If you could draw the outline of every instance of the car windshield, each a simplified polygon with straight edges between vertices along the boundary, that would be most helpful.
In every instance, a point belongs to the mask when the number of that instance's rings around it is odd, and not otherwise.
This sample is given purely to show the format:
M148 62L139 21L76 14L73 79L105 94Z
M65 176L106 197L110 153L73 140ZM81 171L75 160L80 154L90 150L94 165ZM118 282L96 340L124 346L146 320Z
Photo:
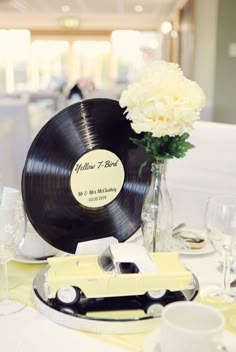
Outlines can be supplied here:
M115 269L111 254L110 249L111 248L107 248L98 258L98 263L101 268L105 271L110 272L114 271Z

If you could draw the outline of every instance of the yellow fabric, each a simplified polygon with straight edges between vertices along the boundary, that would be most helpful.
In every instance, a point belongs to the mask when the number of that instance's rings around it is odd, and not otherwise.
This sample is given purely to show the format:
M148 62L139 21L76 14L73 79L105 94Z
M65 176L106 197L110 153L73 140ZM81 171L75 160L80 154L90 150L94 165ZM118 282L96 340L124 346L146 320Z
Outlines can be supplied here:
M210 305L216 308L222 312L225 318L226 322L226 329L235 335L236 335L236 304L227 303L221 299L210 297L199 297L198 301L202 303Z
M11 261L8 265L9 284L11 296L16 300L20 302L26 302L31 308L35 308L32 298L31 293L33 280L39 271L47 265L45 264L27 264ZM144 334L141 333L137 334L126 334L120 335L104 334L102 335L90 333L85 333L90 336L98 339L110 344L114 344L129 351L134 352L141 352L144 339L148 332Z
M27 301L29 306L34 308L34 304L31 297L32 283L34 278L41 269L45 267L46 264L28 264L20 263L12 261L8 265L8 269L10 293L17 301L23 302ZM102 335L87 333L88 335L101 340L108 343L113 344L126 349L132 352L138 352L142 351L142 345L145 337L149 332L144 333L116 335L108 335L104 334ZM199 297L198 300L203 303L212 305L221 311L224 315L226 319L226 330L227 330L236 335L236 304L229 304L216 299L208 298L208 299Z
M37 264L35 265L16 262L12 261L8 263L8 268L9 288L11 297L20 302L26 302L30 307L34 308L34 304L32 300L32 296L31 292L32 288L32 284L35 277L40 270L45 267L45 264Z

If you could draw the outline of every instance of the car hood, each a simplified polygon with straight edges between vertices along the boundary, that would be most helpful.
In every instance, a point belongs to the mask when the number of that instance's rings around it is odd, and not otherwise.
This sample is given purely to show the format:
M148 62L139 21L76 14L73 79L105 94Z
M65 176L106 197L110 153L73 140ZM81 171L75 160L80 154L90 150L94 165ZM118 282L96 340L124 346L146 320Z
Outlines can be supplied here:
M65 276L66 277L75 275L78 276L85 276L85 277L93 275L100 275L104 272L100 267L97 261L97 256L81 256L77 257L73 256L71 258L65 257L51 258L47 260L50 266L48 273L48 279L53 278L57 278Z

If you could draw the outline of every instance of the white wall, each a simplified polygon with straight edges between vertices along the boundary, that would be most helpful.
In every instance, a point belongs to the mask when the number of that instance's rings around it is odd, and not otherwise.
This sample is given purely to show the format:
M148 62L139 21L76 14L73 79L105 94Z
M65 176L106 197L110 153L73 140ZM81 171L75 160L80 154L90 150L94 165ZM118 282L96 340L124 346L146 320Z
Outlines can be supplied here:
M195 0L195 46L194 75L194 79L202 88L206 96L207 100L206 106L203 111L203 120L212 120L212 108L214 100L215 71L216 55L217 31L218 5L218 0Z
M235 97L236 87L236 56L233 50L229 50L231 46L235 46L236 40L236 24L235 20L236 6L236 0L219 0L217 35L216 61L215 72L214 110L213 113L214 121L232 124L236 124L236 101Z

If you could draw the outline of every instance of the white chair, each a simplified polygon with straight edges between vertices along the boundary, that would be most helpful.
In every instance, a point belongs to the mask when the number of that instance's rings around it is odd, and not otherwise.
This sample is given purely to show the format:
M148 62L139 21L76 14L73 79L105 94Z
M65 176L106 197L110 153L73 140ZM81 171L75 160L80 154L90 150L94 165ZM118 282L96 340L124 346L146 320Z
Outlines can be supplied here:
M190 142L195 145L194 149L188 151L185 157L181 159L174 159L169 161L167 173L167 183L172 198L174 210L174 223L177 224L184 221L189 226L200 226L204 227L204 210L208 197L215 194L236 194L236 164L235 160L236 144L236 125L224 124L211 122L199 121L191 133Z
M2 99L0 102L0 172L4 184L10 187L20 189L21 183L21 176L27 152L30 144L29 135L27 104L19 99L15 100Z

